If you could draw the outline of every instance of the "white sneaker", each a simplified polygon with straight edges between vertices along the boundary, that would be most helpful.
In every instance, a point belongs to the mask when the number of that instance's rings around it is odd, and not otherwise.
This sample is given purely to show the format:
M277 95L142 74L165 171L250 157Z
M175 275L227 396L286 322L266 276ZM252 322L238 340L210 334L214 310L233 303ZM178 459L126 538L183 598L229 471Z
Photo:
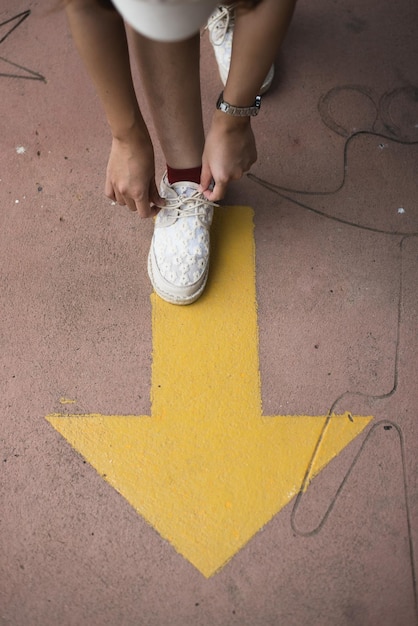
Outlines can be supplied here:
M232 6L228 6L220 5L212 14L207 23L206 28L209 32L209 38L214 50L222 83L226 84L231 61L232 45L234 22L234 12ZM274 65L272 65L266 77L260 90L260 95L264 94L270 87L272 83L274 75Z
M173 304L185 305L194 302L202 293L205 287L208 275L209 265L210 241L209 231L213 216L213 208L216 204L207 200L203 194L199 192L199 186L191 182L180 182L169 185L166 174L162 178L160 193L166 200L166 206L160 210L155 219L155 227L148 258L148 273L155 292L163 299Z

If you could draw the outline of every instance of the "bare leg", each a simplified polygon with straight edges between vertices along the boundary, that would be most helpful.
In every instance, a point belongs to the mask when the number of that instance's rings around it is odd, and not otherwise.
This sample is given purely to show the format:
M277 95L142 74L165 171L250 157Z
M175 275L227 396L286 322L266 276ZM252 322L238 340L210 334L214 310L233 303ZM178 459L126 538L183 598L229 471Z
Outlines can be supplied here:
M159 42L148 39L130 29L135 59L141 75L142 82L150 107L160 144L167 163L174 168L183 169L196 167L201 164L204 145L204 134L202 117L200 83L200 36L197 35L187 40L173 43Z
M105 192L108 197L122 205L126 205L132 210L137 210L141 217L154 216L157 210L153 205L161 206L161 199L158 193L155 182L154 151L148 131L138 106L130 69L129 54L124 23L116 11L105 10L94 0L72 0L65 5L73 37L89 73L95 85L106 115L112 135L112 146L107 168Z

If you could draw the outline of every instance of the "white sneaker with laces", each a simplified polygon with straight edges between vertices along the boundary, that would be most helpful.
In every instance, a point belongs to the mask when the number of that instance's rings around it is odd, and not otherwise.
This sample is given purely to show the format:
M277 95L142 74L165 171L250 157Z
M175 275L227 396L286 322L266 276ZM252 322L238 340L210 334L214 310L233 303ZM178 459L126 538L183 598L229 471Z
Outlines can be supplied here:
M209 32L209 38L214 50L222 83L226 85L228 75L231 61L232 46L234 23L234 5L225 6L221 4L212 14L207 23L206 28ZM264 94L270 87L272 83L274 75L274 65L272 65L266 77L260 90L260 95Z
M169 184L165 173L161 183L160 195L166 199L166 204L155 217L155 227L148 258L148 273L155 292L163 299L173 304L185 305L194 302L202 293L205 287L208 275L209 265L210 241L209 232L213 216L213 208L218 205L207 200L200 191L198 184L187 181Z

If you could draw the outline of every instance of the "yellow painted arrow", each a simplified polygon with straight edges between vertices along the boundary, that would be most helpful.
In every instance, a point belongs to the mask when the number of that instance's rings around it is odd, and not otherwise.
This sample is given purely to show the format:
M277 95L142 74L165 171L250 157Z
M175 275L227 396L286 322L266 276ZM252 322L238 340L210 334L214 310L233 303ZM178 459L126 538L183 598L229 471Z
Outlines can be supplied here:
M48 415L47 419L131 504L158 532L207 577L215 573L266 523L300 490L309 466L311 479L354 438L362 431L372 418L352 416L262 416L258 355L258 339L252 210L244 207L231 207L221 211L213 227L212 275L206 292L199 301L188 307L175 307L152 295L153 331L152 407L151 416L85 415Z

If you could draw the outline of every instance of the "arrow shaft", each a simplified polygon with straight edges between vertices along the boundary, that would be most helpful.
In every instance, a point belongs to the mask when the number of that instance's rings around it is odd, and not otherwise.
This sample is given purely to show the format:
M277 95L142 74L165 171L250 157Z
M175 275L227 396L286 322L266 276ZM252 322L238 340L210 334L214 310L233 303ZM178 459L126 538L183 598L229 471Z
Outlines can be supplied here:
M241 422L243 417L253 418L261 413L261 402L258 351L258 335L255 278L255 250L253 232L253 210L243 207L230 207L219 211L212 227L212 257L214 269L209 279L206 292L196 303L187 307L176 307L165 302L156 296L152 298L153 324L152 415L161 417L170 416L193 417L213 419L227 414Z

